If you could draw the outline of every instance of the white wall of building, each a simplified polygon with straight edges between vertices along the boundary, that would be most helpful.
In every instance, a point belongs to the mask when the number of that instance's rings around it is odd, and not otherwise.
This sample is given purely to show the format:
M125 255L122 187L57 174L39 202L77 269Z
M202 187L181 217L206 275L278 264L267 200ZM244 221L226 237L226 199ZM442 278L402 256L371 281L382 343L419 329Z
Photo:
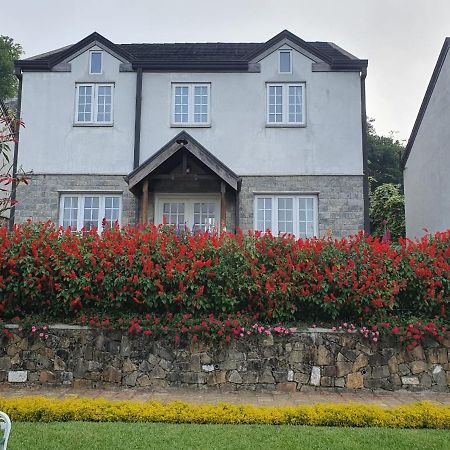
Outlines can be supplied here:
M442 68L409 156L404 173L407 235L412 238L421 236L425 234L424 227L430 232L442 231L450 228L450 58L448 54Z
M27 172L31 170L37 173L72 173L125 174L132 170L134 138L134 124L136 73L130 72L119 72L120 61L106 52L103 57L103 75L89 75L89 50L70 61L72 72L25 72L23 76L22 107L21 115L25 125L20 134L19 162ZM81 82L114 82L114 126L74 126L75 118L75 84Z
M362 175L361 115L360 80L358 72L312 72L313 61L294 50L293 55L293 74L278 74L278 53L274 52L262 60L260 73L144 73L143 80L141 146L141 163L184 129L239 175L341 174ZM104 53L104 75L89 75L88 51L71 60L72 72L25 72L23 78L22 116L26 126L21 135L19 163L27 170L32 170L36 173L83 173L126 174L132 170L134 135L134 117L136 78L136 72L119 72L120 62L112 56ZM211 82L211 128L171 128L171 82ZM306 82L306 128L266 128L266 82ZM74 126L75 96L75 83L92 81L115 82L114 99L114 127Z

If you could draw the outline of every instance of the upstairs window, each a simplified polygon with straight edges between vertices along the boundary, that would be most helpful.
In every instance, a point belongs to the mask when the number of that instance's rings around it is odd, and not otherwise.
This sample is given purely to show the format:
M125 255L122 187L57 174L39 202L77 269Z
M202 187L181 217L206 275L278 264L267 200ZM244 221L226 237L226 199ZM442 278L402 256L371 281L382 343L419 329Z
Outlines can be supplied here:
M75 123L78 124L113 124L113 84L76 84L76 100Z
M103 52L101 51L91 51L90 54L89 73L92 74L102 74L102 60Z
M172 125L176 126L180 125L185 126L210 126L210 84L204 83L200 84L172 84Z
M267 125L271 126L300 126L306 124L305 117L305 83L277 83L277 84L267 84Z
M280 50L279 53L279 73L284 73L291 74L292 72L292 51L290 50Z

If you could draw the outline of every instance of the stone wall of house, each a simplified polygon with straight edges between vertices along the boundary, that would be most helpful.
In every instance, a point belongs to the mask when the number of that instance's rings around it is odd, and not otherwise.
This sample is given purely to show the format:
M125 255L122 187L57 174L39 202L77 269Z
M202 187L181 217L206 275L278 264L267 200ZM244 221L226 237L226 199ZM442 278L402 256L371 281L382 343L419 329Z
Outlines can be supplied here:
M31 174L28 185L20 184L17 189L17 197L18 203L16 207L15 218L15 223L22 223L30 219L36 222L50 220L57 224L59 223L60 195L71 192L80 193L113 193L122 195L122 225L135 224L135 198L128 188L127 184L121 175L94 175L64 174L60 175L50 174Z
M319 235L324 237L330 230L335 237L353 235L364 228L363 176L335 175L318 175L314 176L296 175L294 176L243 176L239 201L240 206L239 211L241 229L245 230L254 229L254 201L255 195L262 194L287 195L291 193L302 194L316 194L318 198L318 215Z
M387 340L372 344L358 336L317 329L284 336L253 336L235 340L229 345L212 345L185 343L176 344L173 340L155 340L147 336L131 336L118 332L101 332L81 327L53 326L46 331L48 338L40 338L37 334L23 338L14 328L12 337L2 336L0 344L0 382L13 383L72 386L77 388L111 386L156 388L174 386L190 386L196 388L221 388L237 390L275 390L288 392L318 390L369 389L422 391L427 390L448 392L450 388L449 340L442 345L429 341L409 352L403 351L395 342Z

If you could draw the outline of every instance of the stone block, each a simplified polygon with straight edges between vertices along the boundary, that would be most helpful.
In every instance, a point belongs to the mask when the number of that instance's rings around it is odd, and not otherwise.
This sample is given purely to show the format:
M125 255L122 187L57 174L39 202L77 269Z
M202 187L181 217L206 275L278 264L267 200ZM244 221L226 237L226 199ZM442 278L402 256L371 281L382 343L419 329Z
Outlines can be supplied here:
M433 368L432 373L432 380L436 385L441 386L443 387L447 385L447 379L446 374L441 365L437 365Z
M102 376L103 381L104 381L111 383L120 383L122 379L122 371L112 366L109 366L103 371Z
M132 387L136 385L137 379L139 375L139 372L135 371L135 372L130 373L123 378L123 384L127 386L131 386Z
M348 374L347 379L346 387L349 389L362 389L364 385L364 380L363 375L359 372L354 372L356 373L352 373Z
M294 381L294 371L292 370L288 370L287 377L287 381L290 382Z
M378 367L373 367L372 370L371 374L372 378L387 378L390 374L389 367L387 366L380 366Z
M129 337L125 335L123 335L121 339L120 348L120 355L124 357L127 357L131 355L131 347L129 339Z
M335 387L339 387L344 388L345 386L345 378L336 378L334 382Z
M10 370L9 372L8 370L8 382L13 383L25 383L27 380L28 375L28 371L24 370L14 371Z
M329 377L326 377L322 376L321 378L320 385L324 387L332 387L333 385L333 378Z
M398 364L396 356L391 356L388 361L388 367L391 374L397 374L399 370Z
M352 370L354 372L356 372L365 367L368 365L368 358L366 354L360 353L356 358L353 363Z
M40 372L39 379L40 383L45 384L50 383L54 383L56 379L55 374L49 371L44 370Z
M92 382L91 380L79 379L75 379L73 382L73 388L76 389L82 389L91 388L92 386Z
M311 371L310 384L314 386L320 386L321 376L321 371L320 367L317 366L313 366Z
M275 380L271 370L267 369L263 371L263 372L259 377L259 383L266 384L274 384L275 382Z
M338 377L342 377L347 375L352 372L353 367L353 363L351 362L337 362L336 365L337 373L336 371L336 376Z
M409 367L411 371L412 374L418 374L427 371L428 367L428 365L425 361L417 360L409 363Z
M221 385L226 383L226 372L222 371L216 371L214 372L209 374L207 380L207 384L212 386L217 385Z
M232 370L228 377L228 381L231 383L236 384L242 384L242 380L241 376L236 370Z
M305 373L298 372L294 373L294 381L300 384L304 384L308 383L309 379L310 379L310 375L306 373Z
M149 373L150 378L155 379L162 379L166 378L167 373L163 368L159 366L155 366Z
M420 385L420 381L419 381L418 377L401 377L402 384L406 386L416 386Z
M297 383L295 382L281 382L283 383L279 383L276 385L276 389L281 392L290 393L295 393L297 389Z
M322 366L329 365L333 364L334 360L332 353L323 345L319 345L316 355L317 355L316 360L317 365Z
M66 386L72 385L74 376L73 377L73 373L68 371L62 371L64 372L59 372L57 375L57 380L64 385L68 385Z
M137 370L137 366L133 363L132 363L130 359L126 359L123 363L122 369L124 373L127 373L132 372Z
M136 385L142 387L146 387L151 385L152 384L152 380L150 379L148 375L141 375L137 380Z

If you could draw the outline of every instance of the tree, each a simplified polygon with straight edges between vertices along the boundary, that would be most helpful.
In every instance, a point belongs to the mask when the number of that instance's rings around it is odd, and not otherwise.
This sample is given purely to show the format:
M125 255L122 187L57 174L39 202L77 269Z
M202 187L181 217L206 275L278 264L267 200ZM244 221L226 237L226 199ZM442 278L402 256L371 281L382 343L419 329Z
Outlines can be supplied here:
M372 196L371 201L370 216L372 235L381 237L388 234L393 239L397 241L398 237L405 236L405 220L404 197L400 191L399 185L388 183L376 188Z
M17 81L14 69L14 61L20 58L23 53L23 50L20 44L14 43L13 39L7 36L0 36L0 99L5 100L10 99L15 97L17 92Z
M377 135L373 123L375 119L369 119L367 124L368 132L368 172L371 188L373 190L385 183L390 183L403 186L403 175L400 166L400 161L404 151L404 145L398 140L394 139L392 131L389 137Z

